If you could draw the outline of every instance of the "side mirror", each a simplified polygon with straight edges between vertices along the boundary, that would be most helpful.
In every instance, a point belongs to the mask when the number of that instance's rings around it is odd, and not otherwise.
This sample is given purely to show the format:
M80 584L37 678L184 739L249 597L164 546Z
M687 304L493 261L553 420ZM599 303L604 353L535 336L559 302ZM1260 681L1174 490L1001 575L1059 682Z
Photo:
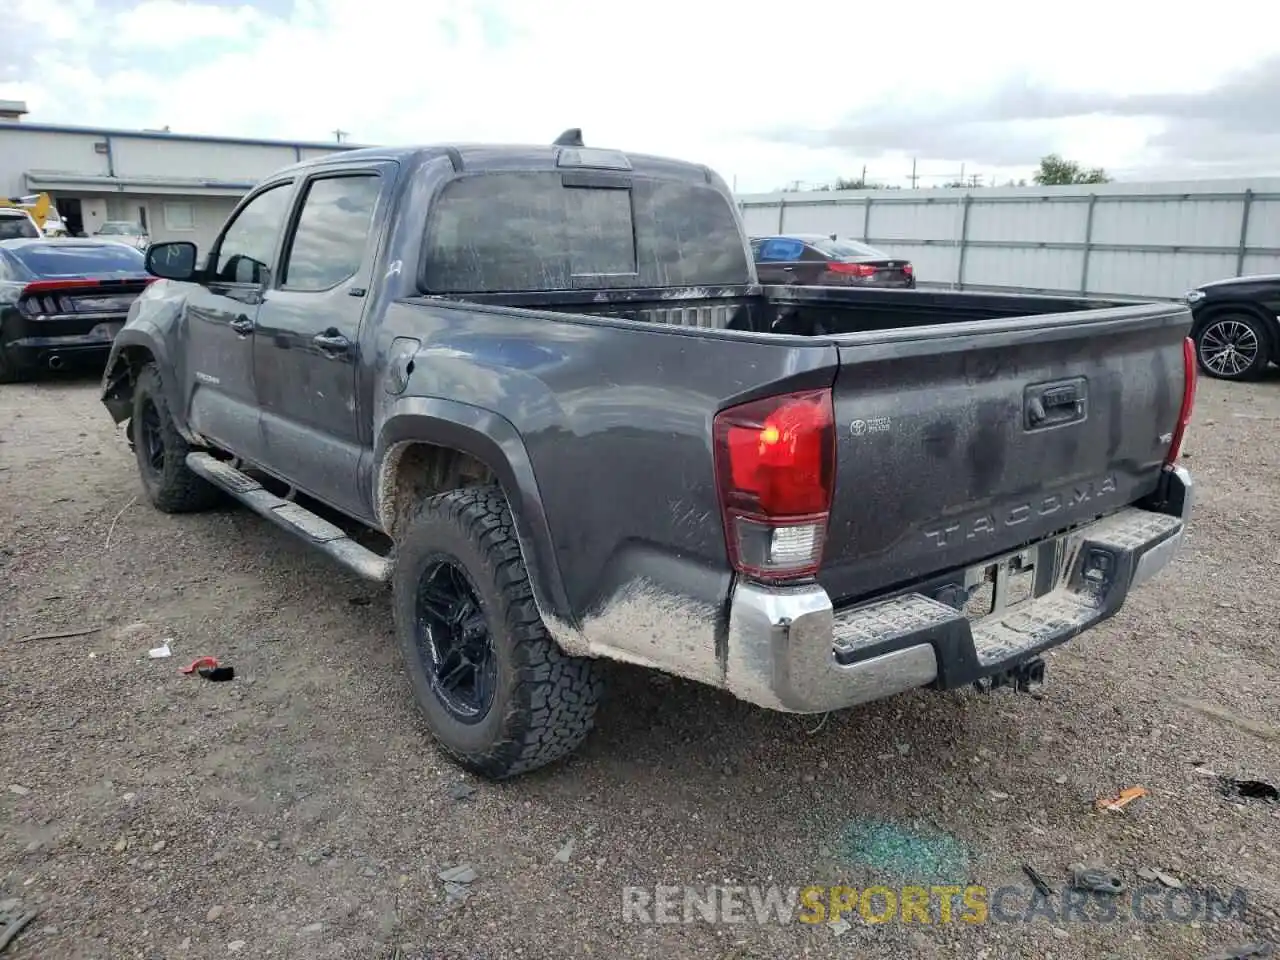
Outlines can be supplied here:
M147 271L153 275L161 278L182 281L191 281L197 276L197 248L195 244L187 241L153 243L147 248L145 264Z

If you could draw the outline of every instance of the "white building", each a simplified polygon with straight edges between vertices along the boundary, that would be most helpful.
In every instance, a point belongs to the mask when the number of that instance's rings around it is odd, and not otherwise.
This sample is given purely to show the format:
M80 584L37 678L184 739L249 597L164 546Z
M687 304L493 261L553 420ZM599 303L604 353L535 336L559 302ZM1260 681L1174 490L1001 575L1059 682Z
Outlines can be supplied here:
M258 181L273 171L298 161L356 147L350 144L258 140L177 134L166 131L134 131L40 124L21 120L27 109L21 102L0 101L0 195L10 197L47 192L71 232L91 235L106 220L128 220L145 226L153 241L188 239L206 250L237 201Z

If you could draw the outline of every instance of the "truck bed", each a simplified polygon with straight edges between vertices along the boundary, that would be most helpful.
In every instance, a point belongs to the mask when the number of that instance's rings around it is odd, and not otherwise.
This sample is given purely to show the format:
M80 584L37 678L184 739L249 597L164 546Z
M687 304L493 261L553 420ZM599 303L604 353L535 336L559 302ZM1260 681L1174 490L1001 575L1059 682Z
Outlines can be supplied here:
M544 294L483 294L466 297L469 302L581 315L614 317L638 321L709 329L723 329L806 336L828 336L919 327L1131 307L1129 303L1077 298L962 292L764 285L759 287L689 288L660 290L559 292Z
M591 292L467 298L466 309L486 304L505 317L499 337L520 340L515 317L586 321L587 316L639 322L596 330L595 358L613 352L598 343L619 342L620 363L653 363L656 369L597 370L594 375L647 392L656 410L679 402L709 409L687 409L689 440L702 445L709 416L733 403L818 382L831 386L836 427L835 491L819 581L838 605L881 594L944 571L961 569L1106 515L1151 494L1158 484L1183 394L1183 343L1190 320L1184 306L989 294L770 286L672 291ZM708 463L683 471L702 480L679 500L692 516L715 517L715 496ZM637 340L607 332L673 326L710 341L693 348L684 337ZM571 408L588 424L593 404L608 404L609 387ZM656 443L643 426L644 404L635 400L636 444ZM593 570L616 586L630 575L609 573L610 557L601 556ZM602 549L629 549L646 535L642 521L628 526L632 546L616 543ZM692 394L688 382L690 362L705 371ZM607 599L611 586L598 581L591 602ZM685 542L707 549L709 541L682 532ZM472 315L468 342L485 328ZM610 477L623 468L615 452L611 456ZM574 550L594 553L602 545L582 543ZM1048 408L1043 420L1031 421L1036 406ZM603 468L587 462L581 468L598 474ZM593 531L611 525L594 519Z

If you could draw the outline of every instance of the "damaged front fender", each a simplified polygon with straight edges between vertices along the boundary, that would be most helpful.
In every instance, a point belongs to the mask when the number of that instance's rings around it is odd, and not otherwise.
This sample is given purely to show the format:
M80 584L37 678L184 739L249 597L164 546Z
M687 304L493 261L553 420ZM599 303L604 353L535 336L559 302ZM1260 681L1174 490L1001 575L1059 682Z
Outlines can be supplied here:
M133 403L133 389L138 373L145 364L154 361L163 369L169 369L168 356L162 341L155 337L146 327L126 327L115 337L104 371L100 389L100 399L116 424L122 423L132 415Z

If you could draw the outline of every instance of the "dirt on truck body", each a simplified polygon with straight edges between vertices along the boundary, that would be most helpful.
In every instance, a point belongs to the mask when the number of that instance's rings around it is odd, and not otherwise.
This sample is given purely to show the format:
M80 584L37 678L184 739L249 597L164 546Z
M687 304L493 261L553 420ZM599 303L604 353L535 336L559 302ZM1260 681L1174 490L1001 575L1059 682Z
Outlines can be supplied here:
M588 734L601 693L600 658L627 661L710 684L768 709L819 714L916 688L1038 683L1044 651L1115 614L1130 591L1170 563L1191 508L1191 475L1177 462L1196 386L1187 306L989 295L759 285L732 195L708 168L675 160L560 145L357 150L289 167L265 179L238 205L202 265L192 243L153 244L146 259L157 281L135 302L104 374L103 399L117 422L127 421L148 499L168 512L202 509L228 493L371 581L390 582L397 632L419 706L445 751L492 778L523 773L566 754ZM371 549L352 524L385 535L389 548Z

